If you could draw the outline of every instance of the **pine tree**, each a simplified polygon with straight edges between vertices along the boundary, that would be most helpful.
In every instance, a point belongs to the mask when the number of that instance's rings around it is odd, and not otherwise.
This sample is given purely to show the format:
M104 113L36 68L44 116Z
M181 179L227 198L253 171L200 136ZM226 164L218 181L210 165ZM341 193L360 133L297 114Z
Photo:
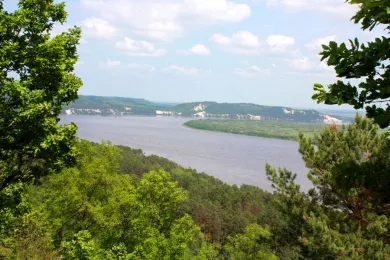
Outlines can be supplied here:
M294 243L294 239L299 242L301 256L305 258L326 259L384 259L390 256L390 166L390 142L373 121L357 116L354 124L344 126L339 129L332 127L327 128L313 138L308 138L300 134L300 146L299 150L307 166L310 170L308 177L315 187L307 193L300 191L300 187L294 183L296 175L283 168L278 171L267 165L267 173L277 190L280 208L286 214L290 214L289 224L287 230L292 237L290 243Z

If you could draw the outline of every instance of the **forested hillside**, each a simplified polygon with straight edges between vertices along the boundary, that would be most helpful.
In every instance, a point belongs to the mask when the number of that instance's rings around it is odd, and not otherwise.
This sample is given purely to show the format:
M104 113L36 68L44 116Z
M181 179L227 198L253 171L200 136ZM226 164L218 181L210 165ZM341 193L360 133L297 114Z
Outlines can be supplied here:
M231 186L206 174L183 168L173 162L155 155L145 156L141 151L122 146L113 146L108 143L97 144L82 140L76 145L79 152L76 166L62 170L59 174L42 178L33 186L26 187L21 204L14 210L3 208L2 219L7 221L0 236L0 255L6 258L53 259L129 259L338 259L339 254L348 259L385 259L390 257L387 198L389 184L388 171L390 164L387 155L390 146L385 134L379 134L377 128L367 119L357 118L356 123L338 130L326 127L319 136L313 139L300 136L300 151L310 170L310 177L318 191L301 192L299 186L294 183L295 175L286 169L278 171L267 165L267 173L276 192L270 193L249 185ZM357 189L354 169L364 162L366 166ZM338 162L328 163L336 147ZM329 172L330 176L320 180L322 172ZM366 160L364 152L370 153L372 159ZM313 151L314 144L319 145L319 150ZM342 178L343 182L336 181L332 178ZM344 172L342 176L336 174L340 171ZM372 170L377 174L371 177ZM376 191L368 194L368 190Z
M70 104L64 107L64 112L68 114L98 115L156 115L156 110L165 108L152 102L143 99L125 98L119 97L108 97L90 96L86 96L80 95L78 99Z
M328 115L322 114L314 110L302 110L276 106L266 106L244 103L231 103L201 102L185 103L172 106L163 106L143 99L139 99L115 97L80 96L79 99L64 108L64 113L69 115L73 114L94 115L146 115L173 116L194 117L207 118L205 117L218 118L243 119L256 120L285 120L301 122L341 123L341 121Z
M228 103L206 102L195 102L193 103L187 103L178 105L174 109L181 112L183 115L192 116L194 113L201 117L226 117L256 119L279 119L301 121L323 121L324 118L316 110L298 110L289 108L274 106L267 106L245 103Z

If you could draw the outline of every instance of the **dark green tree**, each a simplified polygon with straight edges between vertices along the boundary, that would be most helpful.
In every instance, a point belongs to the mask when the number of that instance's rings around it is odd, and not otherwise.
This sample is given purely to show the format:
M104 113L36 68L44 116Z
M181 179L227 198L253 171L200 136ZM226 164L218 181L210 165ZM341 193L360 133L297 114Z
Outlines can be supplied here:
M75 162L75 134L77 129L74 124L59 126L59 116L63 106L78 98L77 93L82 84L81 80L74 75L74 67L78 59L77 48L81 35L81 29L76 27L53 37L51 31L56 23L65 23L67 15L64 3L56 3L52 0L20 0L15 11L9 12L0 4L0 152L0 193L11 193L4 190L16 183L29 182L47 174L58 172L64 167L71 165Z
M327 59L327 64L331 66L335 66L336 76L343 79L329 85L327 90L320 84L315 84L314 88L317 93L313 95L313 99L326 104L347 104L351 105L356 109L366 108L367 117L372 118L383 128L390 126L390 66L389 62L390 54L390 40L388 36L383 36L380 38L376 38L373 42L362 43L356 38L350 41L350 46L344 43L339 44L332 41L327 45L323 45L323 50L320 54L323 60ZM387 35L390 28L390 0L348 0L348 4L360 4L360 9L352 19L356 23L361 23L362 29L371 31L375 28L383 28ZM357 79L362 82L356 85L347 81L351 79Z
M390 237L390 213L389 209L390 201L390 141L385 134L379 132L378 126L370 120L357 116L354 124L339 128L333 127L326 128L318 135L313 138L308 138L301 135L299 150L306 164L310 171L308 176L315 188L306 193L300 191L300 187L294 183L295 175L284 168L278 171L267 165L267 174L276 187L280 209L284 214L289 216L288 226L277 235L286 234L285 242L298 247L301 258L322 259L385 259L390 256L390 249L389 245Z

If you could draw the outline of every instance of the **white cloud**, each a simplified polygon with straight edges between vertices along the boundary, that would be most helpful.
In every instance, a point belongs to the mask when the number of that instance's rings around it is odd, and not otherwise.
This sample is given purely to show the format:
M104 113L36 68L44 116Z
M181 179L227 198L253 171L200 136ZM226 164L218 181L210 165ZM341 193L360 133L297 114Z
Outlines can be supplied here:
M222 47L226 51L235 53L240 54L255 54L259 53L259 51L261 44L259 38L253 34L247 31L241 31L234 33L231 37L225 36L221 34L214 34L211 39L214 42Z
M327 65L325 61L320 61L320 57L318 55L318 59L306 57L307 56L304 56L299 58L293 59L286 59L287 63L289 67L296 71L305 72L329 72L333 71L333 68Z
M210 53L211 53L209 49L207 49L204 45L198 44L194 46L190 49L190 51L191 53L196 55L205 56L210 55Z
M239 22L247 18L251 15L251 11L250 7L246 4L237 4L232 1L226 0L212 0L214 1L206 0L185 0L182 6L183 9L187 9L187 13L188 12L198 18L195 20L201 21L204 19L211 21L235 22Z
M295 45L296 42L294 38L292 37L281 35L271 35L267 38L267 42L272 52L285 52L290 50L289 48Z
M177 54L182 55L190 55L190 54L202 56L207 56L211 54L210 50L203 45L202 44L198 44L187 50L180 50L176 52Z
M244 20L252 14L249 5L236 3L230 0L184 0L180 1L174 0L169 1L151 0L81 0L83 6L105 19L118 26L131 29L135 33L147 37L159 40L169 41L174 38L182 36L191 28L195 26L207 25L219 23L236 23Z
M165 55L166 51L163 49L157 49L152 43L145 41L141 41L130 39L132 38L125 37L123 41L120 41L116 43L116 48L123 51L126 54L130 56L151 57L160 57Z
M244 69L240 68L236 68L234 71L235 74L242 77L250 77L263 76L270 75L270 73L269 69L260 69L259 67L255 66L250 66Z
M98 18L92 17L93 18L88 18L84 20L81 22L83 30L83 34L84 32L87 37L101 38L108 39L113 37L117 35L118 30L117 28L111 25L107 21Z
M106 61L98 63L100 64L98 65L102 68L106 68L108 69L118 67L121 65L121 62L119 61L107 59Z
M285 60L288 62L289 67L295 69L295 70L306 71L310 71L317 65L310 61L308 57L300 57L302 58L293 59L289 59Z
M212 37L212 41L214 41L216 43L220 45L227 46L231 45L232 43L232 39L229 37L219 34L214 34Z
M147 71L152 72L156 70L154 66L147 64L141 64L131 63L130 65L129 63L127 67L133 70L142 71Z
M322 45L326 44L327 45L330 41L334 41L336 40L336 36L334 35L330 35L332 36L321 37L323 38L318 38L314 39L304 46L307 47L309 50L314 51L318 51L322 50Z
M173 38L182 36L184 34L184 30L181 25L170 21L165 23L156 21L157 22L151 22L143 27L144 28L138 28L133 30L133 32L137 34L148 38L155 39L163 41L169 41Z
M298 12L299 11L306 11L324 13L340 16L352 17L358 8L357 5L351 5L342 0L258 0L255 2L266 2L267 7L273 8L274 7L280 7L290 11Z
M258 37L247 31L239 31L241 32L234 33L232 37L232 39L233 43L239 46L251 48L256 48L260 47L260 41Z
M168 67L163 69L163 72L169 73L173 73L178 75L193 76L197 76L200 74L200 70L196 68L187 68L176 65L172 65Z

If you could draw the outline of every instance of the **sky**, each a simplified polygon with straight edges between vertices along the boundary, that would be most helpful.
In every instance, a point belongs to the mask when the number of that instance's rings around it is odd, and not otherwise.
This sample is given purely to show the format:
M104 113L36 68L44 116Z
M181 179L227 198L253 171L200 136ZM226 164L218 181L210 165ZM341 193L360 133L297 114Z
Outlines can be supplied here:
M337 80L333 69L320 60L321 45L333 40L340 42L356 37L363 41L369 41L383 34L384 31L364 32L350 20L358 8L339 0L65 0L69 15L68 20L64 25L56 25L53 33L60 33L75 25L81 26L83 34L79 50L79 60L76 66L76 74L82 79L84 84L79 93L86 95L117 96L143 98L154 101L175 102L202 101L235 102L247 102L265 105L275 105L318 108L323 107L311 99L314 83L330 84ZM6 7L14 4L16 0L5 0Z

